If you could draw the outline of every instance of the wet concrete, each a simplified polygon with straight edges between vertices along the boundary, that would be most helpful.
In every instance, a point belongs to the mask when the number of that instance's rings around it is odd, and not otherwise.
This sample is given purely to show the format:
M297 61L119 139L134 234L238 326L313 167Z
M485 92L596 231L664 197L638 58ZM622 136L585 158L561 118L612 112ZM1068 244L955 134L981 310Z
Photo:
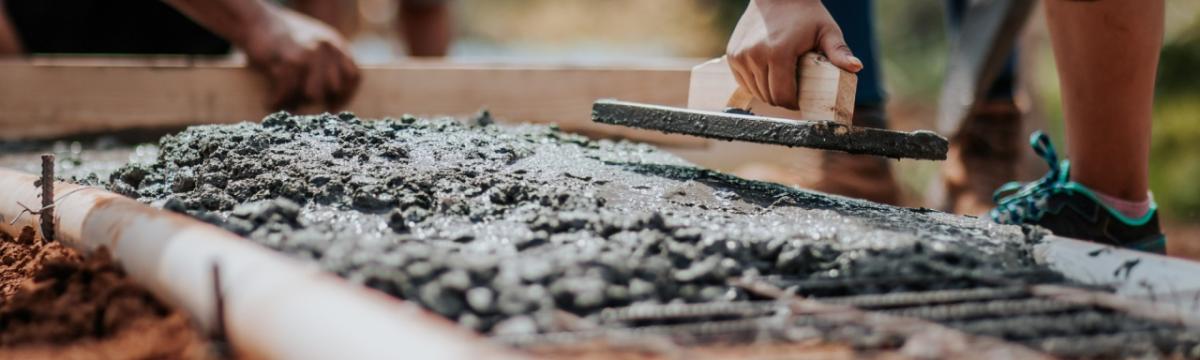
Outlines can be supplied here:
M703 111L611 100L598 100L593 104L592 119L597 122L733 141L744 141L789 146L841 151L853 154L875 155L898 159L903 158L930 160L945 160L949 144L947 139L928 131L905 132L865 127L853 127L830 121L799 121L770 118L741 113Z
M43 141L9 142L0 141L0 166L35 174L42 172L39 160L40 154L52 154L56 156L55 171L56 177L63 179L71 179L82 182L95 183L108 178L112 171L129 163L148 163L157 157L157 146L152 144L134 145L142 142L134 139L101 136L88 139L78 139Z
M111 174L109 189L225 227L267 246L310 260L351 280L419 303L468 327L500 335L561 329L561 311L587 317L605 307L642 303L731 301L749 296L725 283L729 277L752 274L802 279L832 279L882 275L902 276L923 270L908 263L914 256L937 258L989 273L1034 268L1028 250L1040 232L927 210L898 208L752 181L696 167L650 146L625 142L595 141L545 126L499 126L485 114L469 120L403 118L364 122L351 114L299 116L278 113L258 123L198 126L162 139L157 162L129 164Z

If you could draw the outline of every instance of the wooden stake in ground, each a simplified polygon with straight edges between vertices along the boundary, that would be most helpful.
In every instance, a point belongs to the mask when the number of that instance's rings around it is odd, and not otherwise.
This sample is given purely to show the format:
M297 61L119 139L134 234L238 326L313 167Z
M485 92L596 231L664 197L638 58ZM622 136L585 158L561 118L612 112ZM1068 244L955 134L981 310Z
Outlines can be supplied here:
M42 207L37 213L41 216L40 225L44 241L48 242L53 241L55 237L54 218L54 172L55 156L52 154L41 154L42 165L41 178L34 183L35 187L39 187L42 189L41 196L41 203Z

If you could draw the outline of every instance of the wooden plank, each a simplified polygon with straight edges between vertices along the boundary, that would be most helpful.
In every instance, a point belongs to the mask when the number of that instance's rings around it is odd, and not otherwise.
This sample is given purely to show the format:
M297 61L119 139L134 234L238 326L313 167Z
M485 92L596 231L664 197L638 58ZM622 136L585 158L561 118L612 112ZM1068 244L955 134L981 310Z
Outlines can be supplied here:
M0 60L0 139L42 138L143 127L163 127L260 120L271 111L265 108L267 80L237 62L189 60L185 58L141 59L36 58L31 60ZM564 130L582 132L593 136L618 137L678 147L704 147L708 142L703 139L592 123L589 117L592 102L600 98L619 98L675 106L686 106L692 60L657 66L598 66L487 64L452 63L439 61L415 61L363 67L363 84L347 108L362 117L376 118L406 114L467 116L486 106L496 118L535 123L558 123Z
M729 106L751 109L755 114L773 117L798 120L828 120L850 125L853 113L857 80L856 75L836 67L823 56L815 53L807 53L798 60L800 68L798 78L799 110L791 110L766 104L759 100L747 97L748 93L740 89L725 58L717 58L696 66L692 70L688 101L688 107L695 110L720 111Z

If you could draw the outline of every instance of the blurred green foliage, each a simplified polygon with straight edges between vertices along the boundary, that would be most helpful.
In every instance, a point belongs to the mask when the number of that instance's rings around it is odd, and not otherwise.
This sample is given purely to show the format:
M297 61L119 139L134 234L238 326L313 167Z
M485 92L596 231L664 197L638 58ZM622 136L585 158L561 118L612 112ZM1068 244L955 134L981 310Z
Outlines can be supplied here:
M932 105L937 101L945 69L948 44L945 26L944 1L875 1L875 12L877 19L876 31L881 53L886 88L893 99L922 101Z
M1189 222L1200 222L1200 21L1194 20L1185 30L1166 40L1161 55L1156 94L1155 120L1152 145L1151 186L1158 202L1168 217Z

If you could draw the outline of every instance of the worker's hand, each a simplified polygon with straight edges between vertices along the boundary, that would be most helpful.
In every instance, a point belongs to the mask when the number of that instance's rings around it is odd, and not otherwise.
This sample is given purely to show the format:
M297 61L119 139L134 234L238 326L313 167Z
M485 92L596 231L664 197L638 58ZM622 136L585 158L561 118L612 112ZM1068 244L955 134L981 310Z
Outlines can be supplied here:
M824 53L834 65L851 72L858 72L864 66L851 52L845 43L840 29L819 0L751 0L747 9L739 21L727 46L728 62L739 84L748 91L764 102L794 110L798 108L796 68L799 57L806 52L818 50Z
M270 104L273 108L293 110L303 104L318 104L335 111L350 99L360 82L360 70L349 54L345 41L334 29L314 19L284 9L276 9L249 34L243 47L251 64L268 76L271 82Z

